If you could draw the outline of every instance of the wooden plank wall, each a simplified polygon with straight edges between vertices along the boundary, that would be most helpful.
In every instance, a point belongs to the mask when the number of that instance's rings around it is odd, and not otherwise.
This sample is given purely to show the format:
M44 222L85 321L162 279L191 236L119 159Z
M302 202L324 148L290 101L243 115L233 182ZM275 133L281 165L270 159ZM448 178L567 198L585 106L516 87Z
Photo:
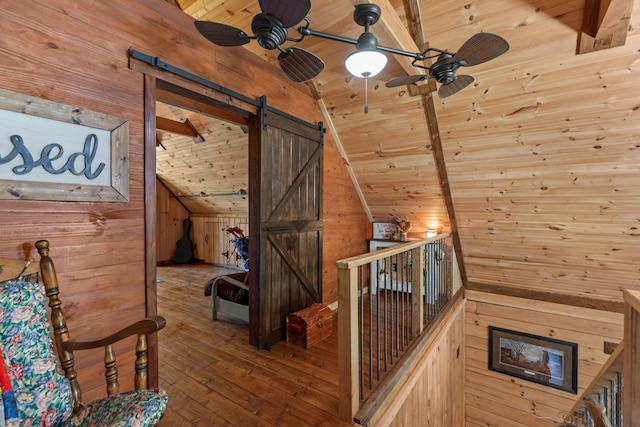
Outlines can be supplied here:
M227 227L237 227L243 230L245 235L249 235L248 217L244 216L226 216L216 215L214 216L192 216L193 226L193 232L192 239L195 245L195 257L205 262L221 266L230 265L237 267L242 267L242 260L237 258L232 252L234 248L232 242L233 236L223 230ZM225 256L224 253L228 253L229 257Z
M604 341L619 343L623 337L623 314L614 313L553 303L539 302L532 304L530 300L472 291L468 291L466 313L466 348L465 352L466 362L466 426L518 427L541 426L554 426L560 423L559 414L566 414L609 357L604 351ZM496 372L488 370L488 326L494 326L577 343L578 347L578 394L576 395Z
M338 275L336 264L338 260L368 252L368 243L365 239L371 236L370 223L345 167L346 160L342 158L335 143L327 143L331 140L327 132L325 139L323 166L324 170L323 197L323 303L330 304L338 300Z
M144 200L144 81L142 73L129 69L129 48L161 57L165 61L216 82L254 99L267 94L271 106L313 122L322 121L322 115L306 85L291 83L276 69L264 64L244 49L222 49L205 40L195 29L191 18L163 0L115 0L108 2L94 2L26 0L0 4L0 26L4 34L0 43L0 72L3 76L1 86L6 89L123 118L130 123L129 176L130 201L121 203L61 202L10 200L0 201L1 255L18 259L37 258L33 243L40 238L49 238L61 285L62 298L72 337L78 338L106 334L146 315L145 238L145 206L154 209L155 200ZM366 218L350 184L343 161L337 158L326 163L325 176L327 183L344 183L333 188L337 191L325 199L326 246L325 271L334 269L335 259L362 252L365 245L366 227L361 218ZM105 395L104 387L92 379L102 377L102 353L77 354L79 375L85 401ZM325 287L331 297L337 294L337 282ZM133 372L133 365L120 366L121 376ZM325 140L327 147L335 144L328 134ZM131 353L125 353L118 358L131 359ZM128 386L123 377L122 388Z
M189 236L194 246L194 258L205 262L222 266L227 264L228 258L223 255L224 251L231 254L233 247L231 241L232 237L222 229L226 227L240 227L248 236L248 220L246 216L220 215L190 215L189 211L181 204L161 182L157 181L156 199L157 219L156 229L157 259L159 264L171 263L176 247L176 243L183 235L183 219L191 218L192 224ZM237 267L241 266L240 260L236 260L234 255L231 263Z
M425 351L416 358L415 363L408 371L410 377L387 408L380 408L377 416L372 419L370 427L378 427L421 426L425 427L462 426L464 422L465 395L462 391L464 387L465 306L465 302L461 301L443 321L444 327L432 338L432 342L425 347Z
M176 242L182 237L183 231L183 220L189 217L189 213L185 207L174 198L166 186L165 186L157 179L156 190L156 233L157 261L159 264L172 262L173 257L176 247Z

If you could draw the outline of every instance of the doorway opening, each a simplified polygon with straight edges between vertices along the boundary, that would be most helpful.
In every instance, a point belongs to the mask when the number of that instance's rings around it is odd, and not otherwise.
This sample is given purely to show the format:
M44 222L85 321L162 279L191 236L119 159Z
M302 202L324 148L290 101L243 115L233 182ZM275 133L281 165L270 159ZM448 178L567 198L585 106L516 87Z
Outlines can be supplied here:
M236 187L223 192L229 197L238 196L248 201L249 263L249 343L261 349L285 337L285 316L322 300L322 168L323 128L321 124L313 125L268 107L264 96L258 104L241 100L217 99L211 90L192 83L188 90L181 85L146 76L145 80L147 89L147 107L145 111L147 123L157 123L158 108L167 109L167 114L185 115L184 111L193 111L226 123L232 133L248 131L248 148L245 152L248 158L248 181L240 179ZM155 277L157 233L154 227L157 220L155 205L156 189L156 169L166 165L156 165L156 150L162 150L162 140L157 139L156 127L146 126L145 161L148 172L145 177L145 195L147 202L147 253L147 277ZM219 170L210 158L194 159L194 146L200 143L205 151L208 143L200 141L210 136L197 132L193 134L183 131L192 139L184 143L189 146L171 159L172 164L182 166L182 171L173 172L191 186L176 198L199 202L211 197L218 197L196 188L202 177L193 173L194 165L205 170ZM157 303L153 285L148 287L148 307L156 307ZM185 124L190 128L196 127L171 117L162 117L160 121L173 120L172 125ZM194 227L195 234L204 239L208 234L200 230L204 227ZM248 194L242 189L248 183ZM204 203L192 209L203 209ZM204 119L193 116L194 121Z
M156 188L160 186L156 180L156 150L162 150L157 139L158 102L217 118L235 126L247 127L249 169L248 214L250 241L250 305L249 346L244 335L231 333L217 338L210 334L213 323L208 309L198 325L175 318L172 322L182 333L182 347L178 348L171 342L176 338L171 330L162 331L159 338L162 346L175 354L176 364L169 366L161 364L165 385L180 381L181 385L174 390L180 398L178 407L191 405L190 396L199 396L204 390L196 379L208 374L211 382L225 381L222 374L209 372L216 364L225 363L236 367L236 360L248 360L263 351L272 338L282 338L284 316L303 307L299 305L318 301L322 293L322 140L323 126L304 123L267 106L265 97L257 103L242 96L235 98L226 91L218 91L213 84L200 83L202 79L166 71L170 65L134 51L135 67L144 72L145 94L145 179L147 310L149 314L156 314L158 306L156 274L158 268ZM195 318L199 314L191 311L191 303L179 292L171 297L174 312ZM205 299L200 279L195 279L199 295L194 301L198 305L202 300L210 308L211 300ZM150 372L154 370L153 364L158 362L157 354L151 354L159 347L150 340ZM311 374L309 367L301 367L306 374L322 382L326 373ZM275 370L277 377L285 376L294 366L287 366L284 371ZM180 279L193 284L188 272L180 272ZM190 375L182 375L175 367L186 365ZM220 411L228 412L228 405L220 403ZM204 346L204 350L193 350L194 343ZM334 342L327 342L328 348L336 347ZM175 238L167 244L175 248ZM162 63L166 67L158 69L156 63ZM268 157L262 150L269 149ZM224 325L234 325L224 320ZM268 396L275 394L269 389Z

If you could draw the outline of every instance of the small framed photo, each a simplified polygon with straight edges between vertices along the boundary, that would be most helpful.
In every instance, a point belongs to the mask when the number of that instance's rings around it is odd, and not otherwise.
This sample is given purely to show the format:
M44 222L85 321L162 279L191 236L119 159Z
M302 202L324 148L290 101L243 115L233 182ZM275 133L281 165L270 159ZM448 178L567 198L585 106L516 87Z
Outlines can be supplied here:
M572 393L577 395L577 380L578 344L570 342L489 326L489 369Z
M394 222L372 222L372 239L393 240L394 236L397 231L397 224Z

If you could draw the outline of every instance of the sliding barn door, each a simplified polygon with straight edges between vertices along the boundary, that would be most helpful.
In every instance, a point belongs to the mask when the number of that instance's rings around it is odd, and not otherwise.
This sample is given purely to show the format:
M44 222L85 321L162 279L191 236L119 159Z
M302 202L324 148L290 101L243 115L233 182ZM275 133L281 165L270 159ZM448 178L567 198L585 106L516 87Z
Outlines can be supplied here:
M250 343L261 349L285 337L285 316L322 299L322 185L323 131L321 126L313 126L268 111L250 121L250 157L249 161L250 215Z

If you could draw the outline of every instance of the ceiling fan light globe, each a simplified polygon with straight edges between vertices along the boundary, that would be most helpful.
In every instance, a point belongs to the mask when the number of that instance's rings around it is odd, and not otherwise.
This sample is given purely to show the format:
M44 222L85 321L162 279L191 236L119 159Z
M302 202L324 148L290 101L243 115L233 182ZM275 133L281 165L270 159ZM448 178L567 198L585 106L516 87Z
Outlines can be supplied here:
M380 73L386 65L387 61L387 57L382 52L375 50L357 50L348 56L345 61L345 65L348 71L353 75L360 78L368 77L372 77Z

